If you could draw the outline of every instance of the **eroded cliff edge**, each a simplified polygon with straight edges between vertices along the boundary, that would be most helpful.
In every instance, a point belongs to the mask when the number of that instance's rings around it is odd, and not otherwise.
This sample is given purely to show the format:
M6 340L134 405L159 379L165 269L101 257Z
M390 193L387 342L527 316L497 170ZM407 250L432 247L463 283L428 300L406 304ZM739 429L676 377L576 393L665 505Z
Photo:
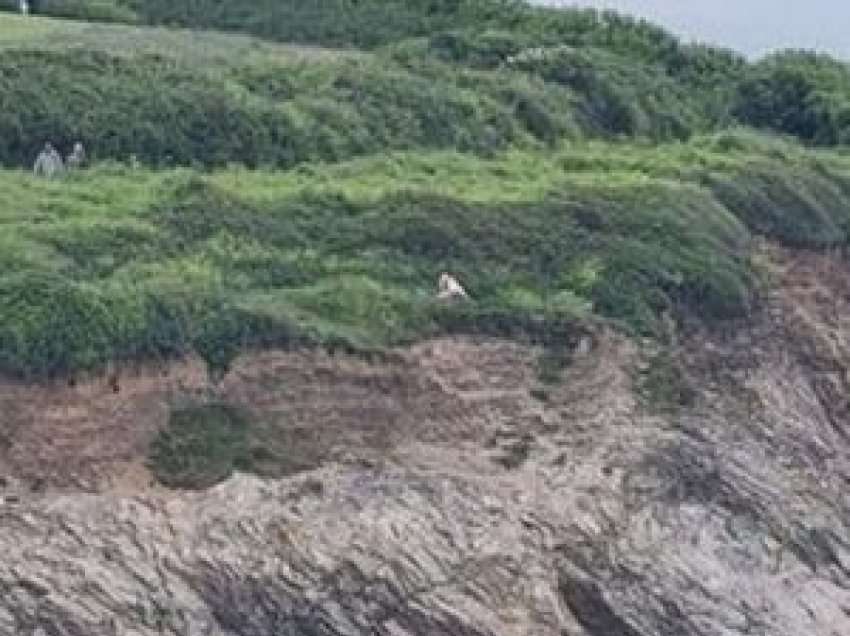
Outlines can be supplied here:
M0 387L3 423L0 453L5 484L0 512L0 634L79 635L488 634L606 636L750 634L840 636L850 630L850 268L839 256L769 249L771 293L753 319L710 331L693 327L664 355L605 329L595 332L589 351L577 351L556 382L541 382L539 349L503 341L456 338L430 341L371 362L322 352L270 353L245 356L215 388L195 361L125 374L117 394L102 382L37 387L7 384ZM207 490L180 493L155 485L144 463L150 443L180 400L214 399L245 407L274 426L297 460L273 478L239 474Z

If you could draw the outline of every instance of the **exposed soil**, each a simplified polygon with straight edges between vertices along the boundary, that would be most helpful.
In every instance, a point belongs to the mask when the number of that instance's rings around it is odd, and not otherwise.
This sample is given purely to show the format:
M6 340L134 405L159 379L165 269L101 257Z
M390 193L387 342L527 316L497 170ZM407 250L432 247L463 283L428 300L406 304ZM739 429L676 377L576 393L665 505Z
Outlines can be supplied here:
M773 291L754 319L719 330L689 326L667 361L691 390L687 404L664 410L640 397L635 385L648 358L636 342L601 330L553 385L540 381L537 349L506 341L449 337L397 351L379 364L317 351L247 355L214 387L197 361L121 373L118 394L103 380L42 388L3 383L0 505L0 634L156 635L406 634L623 636L740 634L838 636L850 632L850 266L841 257L767 248L762 256L769 264ZM247 409L294 458L271 479L240 474L205 492L175 492L155 486L145 464L148 447L174 407L206 400L222 401Z
M327 461L371 464L389 460L396 448L414 442L444 444L455 448L491 439L496 453L503 443L496 439L501 425L510 419L513 439L518 425L531 429L542 418L543 406L528 393L535 384L534 362L537 352L506 341L488 340L442 339L399 352L381 365L319 351L261 353L241 359L221 383L210 384L201 361L191 360L160 369L148 367L124 373L119 379L119 393L115 393L106 379L32 387L10 382L0 385L0 406L5 414L3 422L2 467L6 473L38 490L102 491L117 487L125 491L131 483L144 490L151 484L143 464L152 438L166 425L171 408L213 400L243 407L258 421L275 429L274 436L293 449L299 467L313 468Z

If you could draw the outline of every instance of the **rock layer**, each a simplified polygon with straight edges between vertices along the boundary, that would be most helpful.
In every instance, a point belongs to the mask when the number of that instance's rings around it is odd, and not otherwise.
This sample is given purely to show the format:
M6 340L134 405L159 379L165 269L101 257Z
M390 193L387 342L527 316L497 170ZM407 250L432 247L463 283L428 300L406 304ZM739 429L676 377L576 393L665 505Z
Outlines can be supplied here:
M850 345L848 272L835 258L775 251L777 288L758 317L720 333L694 329L674 354L678 370L696 396L688 407L660 409L637 391L644 352L624 337L602 332L574 358L557 385L541 385L536 368L539 350L504 341L444 338L404 350L377 364L323 353L269 353L244 357L219 386L210 387L195 363L125 375L117 395L95 382L71 387L2 386L4 503L0 509L0 634L246 636L388 634L632 636L703 635L839 636L850 632L850 423L846 404ZM206 394L240 404L273 421L305 461L277 480L241 474L203 492L171 492L150 485L142 457L173 404Z

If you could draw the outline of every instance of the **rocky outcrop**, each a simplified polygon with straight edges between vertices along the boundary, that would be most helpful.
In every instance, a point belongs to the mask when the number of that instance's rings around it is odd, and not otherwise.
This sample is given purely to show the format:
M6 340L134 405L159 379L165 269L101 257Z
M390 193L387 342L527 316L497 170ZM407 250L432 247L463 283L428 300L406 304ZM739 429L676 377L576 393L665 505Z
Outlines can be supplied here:
M209 387L192 362L171 369L167 377L149 370L122 379L119 395L94 383L62 388L3 387L0 396L5 409L0 518L0 634L234 636L381 634L636 636L711 635L840 636L850 632L850 420L840 403L848 366L848 270L825 277L815 255L776 253L778 290L755 321L721 333L695 330L675 353L678 374L694 388L690 404L661 409L638 391L644 353L626 338L600 332L570 363L558 384L541 384L537 367L540 350L496 340L446 339L418 345L376 364L317 352L247 356L218 387ZM152 486L142 459L147 445L176 401L206 393L252 408L309 461L274 479L241 474L202 492L173 492Z

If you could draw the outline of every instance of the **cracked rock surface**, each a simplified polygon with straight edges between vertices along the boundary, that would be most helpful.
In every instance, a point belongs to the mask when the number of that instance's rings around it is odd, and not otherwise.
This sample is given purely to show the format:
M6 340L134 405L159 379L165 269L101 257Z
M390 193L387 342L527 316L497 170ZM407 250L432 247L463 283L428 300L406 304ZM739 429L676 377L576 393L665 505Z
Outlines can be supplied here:
M660 409L639 392L639 377L648 357L632 341L601 331L573 359L556 385L542 385L537 376L538 350L509 342L455 338L427 342L373 363L316 352L247 355L215 389L216 395L265 415L281 413L282 432L310 461L278 480L239 473L207 491L175 492L152 485L143 463L147 446L179 398L210 390L196 362L188 361L162 371L139 370L124 377L117 396L94 381L73 387L0 386L3 423L0 450L0 634L32 636L120 636L453 635L664 636L697 635L844 636L850 633L850 310L850 271L823 256L779 253L777 290L756 320L716 333L694 328L674 352L678 374L695 389L687 407Z

